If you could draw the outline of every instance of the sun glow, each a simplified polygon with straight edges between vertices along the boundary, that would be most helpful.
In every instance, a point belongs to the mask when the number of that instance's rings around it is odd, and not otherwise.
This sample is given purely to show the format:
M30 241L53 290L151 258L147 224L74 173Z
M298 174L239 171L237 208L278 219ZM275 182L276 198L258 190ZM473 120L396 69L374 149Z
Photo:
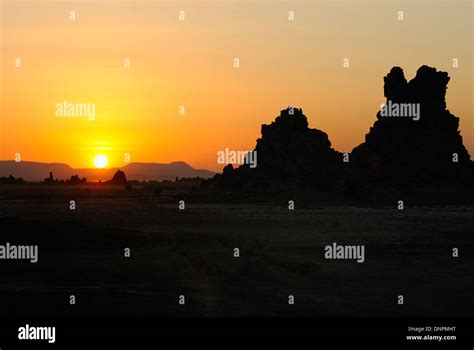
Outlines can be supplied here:
M96 155L94 159L94 163L97 168L103 168L107 166L108 162L108 160L106 156L101 154L97 155Z

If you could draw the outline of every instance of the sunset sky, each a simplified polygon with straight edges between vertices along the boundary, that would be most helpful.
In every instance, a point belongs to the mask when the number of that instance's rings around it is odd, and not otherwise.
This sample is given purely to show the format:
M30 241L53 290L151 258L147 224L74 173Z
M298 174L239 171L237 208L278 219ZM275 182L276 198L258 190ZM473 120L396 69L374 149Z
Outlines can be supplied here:
M473 1L192 1L114 1L110 0L50 1L1 0L1 51L0 160L11 159L19 152L23 160L66 163L74 167L94 167L94 157L99 153L108 156L110 166L125 166L124 154L129 153L131 162L160 162L185 161L193 167L219 171L224 167L216 162L216 153L222 149L252 150L260 133L260 124L272 122L280 111L290 105L303 108L310 125L327 133L335 149L347 153L363 141L384 98L383 93L383 78L394 65L402 67L408 80L412 79L417 69L425 64L450 73L446 103L450 112L461 119L460 130L472 158L474 154L473 75ZM95 104L95 119L55 116L55 106L63 101ZM459 68L452 67L453 57L459 60ZM294 11L295 20L288 20L288 11ZM342 60L347 57L350 66L344 69ZM240 67L234 68L234 57L239 59ZM70 20L70 11L75 11L76 20ZM15 67L16 58L21 58L21 67ZM125 58L130 58L130 67L124 67ZM179 20L179 11L184 11L185 19ZM403 11L404 19L398 20L398 11ZM180 105L185 107L185 115L180 115Z

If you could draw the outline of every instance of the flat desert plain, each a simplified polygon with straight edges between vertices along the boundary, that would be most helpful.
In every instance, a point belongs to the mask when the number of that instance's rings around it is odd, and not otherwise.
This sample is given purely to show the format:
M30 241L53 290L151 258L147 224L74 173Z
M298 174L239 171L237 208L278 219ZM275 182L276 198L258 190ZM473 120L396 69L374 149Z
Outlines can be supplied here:
M133 195L120 188L85 189L72 187L68 190L45 186L28 189L3 191L0 197L0 243L38 245L38 263L21 260L0 260L0 308L3 317L63 317L234 316L410 316L471 316L474 312L474 259L473 228L474 206L448 206L412 207L407 203L404 210L397 210L397 206L380 208L301 205L296 201L294 210L289 210L287 202L264 204L243 203L237 204L193 202L192 198L185 200L185 210L179 210L179 198L162 195ZM334 243L365 245L365 258L363 264L353 260L325 259L325 247ZM75 199L75 210L70 209L71 199ZM179 304L180 296L185 296L185 305ZM70 304L70 295L75 296L75 305ZM403 305L398 305L399 295L403 295ZM294 296L294 304L288 304L289 296ZM453 248L458 250L458 257L453 257ZM125 257L128 248L131 256Z

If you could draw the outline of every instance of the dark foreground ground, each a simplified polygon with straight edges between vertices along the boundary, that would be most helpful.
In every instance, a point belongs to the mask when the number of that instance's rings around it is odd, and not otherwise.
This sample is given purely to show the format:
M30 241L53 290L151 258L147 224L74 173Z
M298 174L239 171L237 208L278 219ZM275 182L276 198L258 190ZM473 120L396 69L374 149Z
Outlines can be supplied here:
M28 197L24 192L19 196L8 195L0 198L0 244L39 244L39 261L36 265L25 261L0 261L0 308L2 317L9 317L210 316L421 316L431 317L472 316L474 312L474 243L474 206L428 207L407 207L401 212L395 206L377 209L354 207L299 207L297 201L295 211L289 211L286 202L276 205L194 203L187 199L185 210L178 210L177 200L154 197L129 196L120 190L94 195L76 196L76 211L69 210L70 195L51 195L53 189L45 189L43 194ZM361 265L354 261L328 260L324 259L324 247L335 242L342 244L365 244L365 260ZM178 305L178 295L186 295L186 305ZM124 258L124 248L131 248L131 258ZM459 258L452 258L453 247L459 248ZM288 305L289 294L295 295L295 305ZM71 293L76 296L76 305L68 304ZM401 293L406 303L398 306L397 297ZM233 257L235 246L240 249L240 258Z

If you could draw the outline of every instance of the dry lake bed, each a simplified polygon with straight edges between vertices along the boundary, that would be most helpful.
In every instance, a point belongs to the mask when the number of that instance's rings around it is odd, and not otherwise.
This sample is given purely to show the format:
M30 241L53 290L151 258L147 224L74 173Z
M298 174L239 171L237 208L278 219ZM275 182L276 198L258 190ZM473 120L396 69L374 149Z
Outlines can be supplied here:
M0 244L38 245L38 260L35 264L25 260L0 260L0 306L3 317L212 316L413 316L439 317L471 316L474 312L474 207L470 206L389 208L302 206L289 211L288 205L194 203L187 199L184 210L179 210L178 200L164 200L155 196L78 196L75 202L75 210L70 209L69 197L37 195L0 197ZM334 243L364 246L364 262L346 259L325 259L325 247ZM403 306L397 303L403 295ZM76 304L70 304L72 294ZM290 295L295 303L289 305Z

